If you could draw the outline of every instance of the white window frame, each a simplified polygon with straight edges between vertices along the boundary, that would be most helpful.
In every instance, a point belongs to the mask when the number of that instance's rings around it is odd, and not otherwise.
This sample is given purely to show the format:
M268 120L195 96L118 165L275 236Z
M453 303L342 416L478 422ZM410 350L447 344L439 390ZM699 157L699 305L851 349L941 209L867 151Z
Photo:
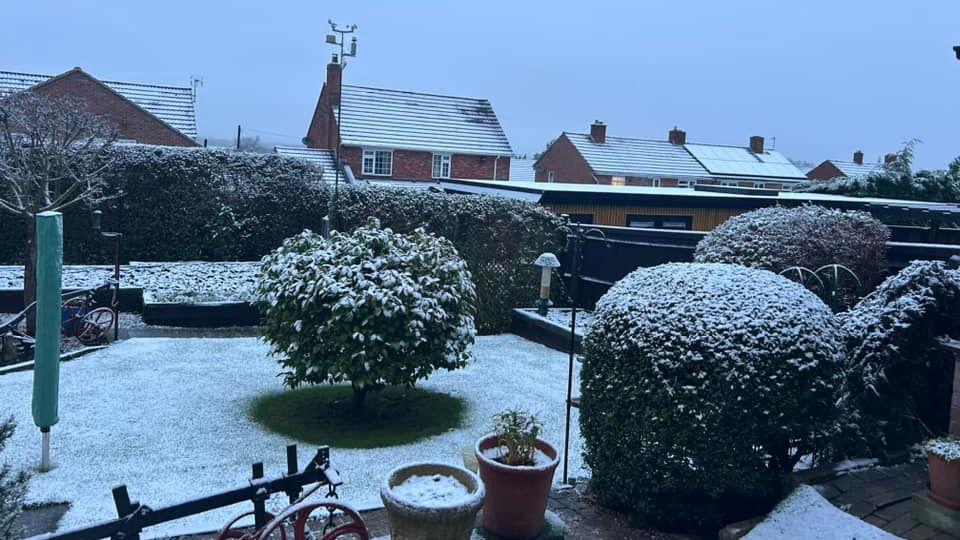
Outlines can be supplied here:
M661 179L659 178L652 178L651 181L651 186L654 187L661 187Z
M611 185L614 186L625 186L626 184L626 177L622 176L615 176L611 177Z
M691 189L695 187L697 183L697 179L684 179L680 178L682 179L678 179L678 187Z
M551 170L547 172L547 182L550 183L554 183L556 175L555 176L555 171Z
M364 148L362 151L362 174L366 175L381 176L392 176L393 154L393 150L389 149L373 148ZM379 172L375 172L378 170L377 163L377 158L382 154L389 154L389 166L384 173L382 165ZM368 158L370 166L368 169Z
M431 162L432 166L432 178L437 179L448 179L451 177L452 165L452 155L445 153L433 153ZM446 172L443 171L444 166L446 166Z
M766 183L764 182L754 182L753 184L753 188L760 189L766 189Z

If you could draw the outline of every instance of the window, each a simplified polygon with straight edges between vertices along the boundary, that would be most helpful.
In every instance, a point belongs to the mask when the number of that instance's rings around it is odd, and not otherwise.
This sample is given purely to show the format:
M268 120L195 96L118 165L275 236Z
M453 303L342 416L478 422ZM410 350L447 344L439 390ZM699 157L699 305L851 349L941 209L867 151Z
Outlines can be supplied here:
M573 213L568 215L570 223L591 224L593 223L593 214L589 213Z
M678 187L683 188L693 188L697 183L697 179L679 179L678 182Z
M363 149L362 173L371 175L388 176L392 175L392 150L369 150Z
M547 181L551 183L555 182L555 171L550 170L552 171L548 171L547 180Z
M639 215L627 215L626 226L636 228L666 229L675 230L692 230L692 216L661 216Z
M433 154L432 159L432 177L435 178L449 179L451 172L451 154Z
M754 182L753 184L753 188L764 189L766 188L766 184L763 182Z
M615 176L611 178L611 185L616 186L624 186L626 182L625 177L619 176Z

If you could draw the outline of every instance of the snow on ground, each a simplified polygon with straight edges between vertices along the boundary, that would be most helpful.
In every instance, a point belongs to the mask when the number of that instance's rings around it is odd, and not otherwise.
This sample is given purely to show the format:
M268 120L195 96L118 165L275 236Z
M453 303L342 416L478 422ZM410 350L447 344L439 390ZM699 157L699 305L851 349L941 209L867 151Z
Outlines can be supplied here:
M61 367L60 423L52 428L52 453L57 467L49 473L36 475L30 483L29 502L70 500L73 504L59 525L61 531L116 517L109 490L118 484L127 484L132 498L154 508L246 484L252 463L263 460L268 477L285 472L285 445L293 441L266 431L247 417L248 404L256 397L282 388L277 361L268 356L269 348L257 338L209 339L129 339ZM331 461L346 483L339 491L342 500L361 508L379 505L379 487L390 470L403 463L433 461L462 465L462 450L487 431L496 412L518 405L538 414L544 423L544 438L562 448L564 426L567 355L512 335L478 337L473 349L474 361L463 370L435 373L421 386L464 397L469 405L464 427L413 444L372 450L331 449ZM31 371L0 376L0 412L14 415L20 425L0 459L19 467L33 466L38 460L40 436L31 419ZM214 530L248 505L210 512L146 530L148 536ZM572 420L571 477L585 476L576 408ZM300 444L301 465L305 462L312 447Z
M121 287L140 287L144 289L144 299L148 302L172 302L177 303L235 301L249 301L255 298L256 276L260 262L177 262L149 263L133 262L129 265L121 266ZM77 265L68 265L63 268L63 288L94 288L113 276L113 266ZM22 289L22 266L0 266L0 288Z
M788 538L795 540L890 540L898 538L841 510L829 502L812 487L807 485L801 485L789 496L778 504L776 508L760 523L745 536L743 540L777 540Z
M533 316L542 319L569 329L572 315L572 310L568 308L550 308L545 316L540 316L534 308L528 311ZM581 336L586 334L593 320L593 313L591 312L578 309L577 314L576 333Z

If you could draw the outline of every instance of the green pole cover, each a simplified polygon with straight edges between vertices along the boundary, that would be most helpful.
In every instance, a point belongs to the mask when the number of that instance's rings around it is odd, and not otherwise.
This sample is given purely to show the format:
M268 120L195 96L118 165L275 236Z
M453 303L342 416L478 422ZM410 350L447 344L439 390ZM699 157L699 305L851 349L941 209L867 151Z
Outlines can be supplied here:
M61 311L61 282L63 247L62 222L62 214L55 212L44 212L36 215L36 245L37 251L36 280L36 342L34 368L32 412L35 423L42 431L58 423L58 399Z

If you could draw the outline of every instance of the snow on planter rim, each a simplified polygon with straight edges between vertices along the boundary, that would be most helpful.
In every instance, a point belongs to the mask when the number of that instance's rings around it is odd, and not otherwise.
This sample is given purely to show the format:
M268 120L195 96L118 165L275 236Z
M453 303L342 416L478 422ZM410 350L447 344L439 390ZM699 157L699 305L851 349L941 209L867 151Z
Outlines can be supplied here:
M463 468L439 462L413 462L396 467L387 474L381 486L381 496L389 501L396 507L406 512L417 514L446 512L451 513L469 512L482 504L485 496L485 485L477 474ZM433 467L456 470L474 480L475 490L466 485L453 475L438 474L453 479L466 489L466 494L455 501L445 504L425 504L416 502L404 497L402 493L398 493L397 486L390 486L391 482L400 472L417 467ZM403 481L405 482L414 476L423 476L414 474Z
M491 468L506 472L523 472L546 471L557 466L561 455L560 451L550 443L542 439L538 439L536 447L539 451L541 444L549 447L554 453L554 457L549 461L540 465L522 466L514 466L501 463L484 455L482 447L484 444L492 439L497 438L497 434L489 434L478 439L474 447L475 454L478 460L483 462Z
M28 502L72 501L72 505L58 525L61 532L116 517L109 490L126 483L133 499L157 508L249 484L251 463L263 461L267 478L286 472L285 446L295 441L262 428L247 416L249 405L258 396L281 389L280 369L266 344L255 338L163 339L129 339L85 357L83 361L64 364L61 370L60 421L52 430L52 455L55 467L51 472L34 475L29 485ZM418 386L464 398L467 406L462 427L415 443L378 449L331 449L332 468L339 471L345 483L338 490L340 499L362 509L382 506L379 491L383 477L398 464L428 460L462 466L462 450L472 447L493 416L507 406L530 409L544 422L544 439L562 440L564 429L567 355L513 335L479 336L472 350L475 360L459 371L436 373ZM32 373L24 372L0 376L0 411L13 415L19 425L0 459L16 468L32 468L38 460L38 435L31 418ZM247 503L148 528L144 538L220 529L232 517L250 508ZM570 461L572 477L584 477L590 473L583 467L578 410L572 410ZM280 495L267 504L274 514L287 506L286 498ZM299 442L302 465L316 446Z
M943 438L931 439L924 444L924 449L929 453L949 462L960 461L960 439L945 437Z

